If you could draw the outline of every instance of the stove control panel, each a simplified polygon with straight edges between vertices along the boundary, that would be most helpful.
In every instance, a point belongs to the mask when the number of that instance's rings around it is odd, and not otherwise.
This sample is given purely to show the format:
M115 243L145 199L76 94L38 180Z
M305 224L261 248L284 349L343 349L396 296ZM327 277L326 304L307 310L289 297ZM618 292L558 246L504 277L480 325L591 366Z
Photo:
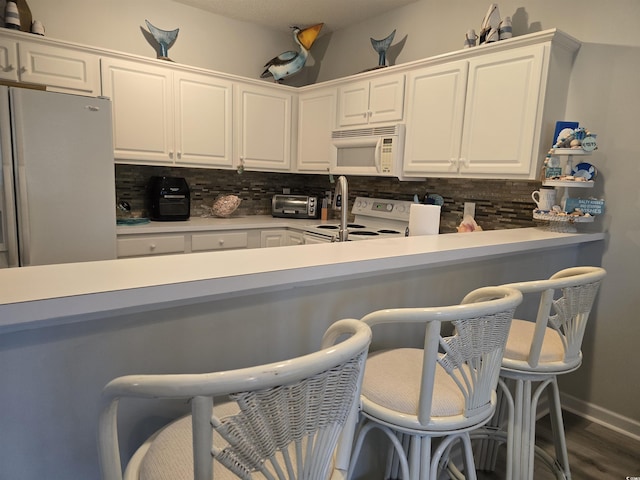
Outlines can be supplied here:
M356 197L352 210L354 215L380 218L394 220L409 221L409 217L410 205L414 202L408 201L370 198L362 197Z

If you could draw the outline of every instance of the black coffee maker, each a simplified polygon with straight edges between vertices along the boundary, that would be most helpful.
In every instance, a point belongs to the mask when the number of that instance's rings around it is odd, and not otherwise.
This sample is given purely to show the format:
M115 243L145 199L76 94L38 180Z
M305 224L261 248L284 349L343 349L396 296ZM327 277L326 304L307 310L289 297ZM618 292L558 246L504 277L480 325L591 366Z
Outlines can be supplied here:
M150 219L156 221L177 221L190 219L190 191L187 181L181 177L151 176L147 190Z

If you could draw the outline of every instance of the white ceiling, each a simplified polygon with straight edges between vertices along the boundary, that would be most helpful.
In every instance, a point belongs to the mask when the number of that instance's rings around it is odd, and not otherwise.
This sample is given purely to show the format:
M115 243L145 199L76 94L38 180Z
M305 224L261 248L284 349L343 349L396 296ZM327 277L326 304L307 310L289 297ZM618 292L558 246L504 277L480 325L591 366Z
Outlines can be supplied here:
M324 31L335 31L348 26L416 1L417 0L172 0L178 3L184 4L220 15L264 26L270 28L285 30L290 26L297 26L304 27L319 23L324 23Z

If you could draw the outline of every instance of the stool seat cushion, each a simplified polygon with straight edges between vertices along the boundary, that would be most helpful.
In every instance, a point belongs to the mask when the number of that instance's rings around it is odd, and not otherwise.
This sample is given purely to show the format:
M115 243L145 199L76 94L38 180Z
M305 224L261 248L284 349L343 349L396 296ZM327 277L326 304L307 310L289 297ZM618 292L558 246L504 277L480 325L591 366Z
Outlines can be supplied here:
M504 358L506 359L527 362L536 324L534 322L514 319L511 325L504 353ZM553 362L562 362L565 354L565 349L561 339L559 333L551 328L547 327L544 335L539 362L541 364Z
M370 353L366 363L362 391L362 395L372 402L389 409L409 415L417 416L421 382L424 350L412 348L400 348ZM460 415L464 413L465 401L463 394L450 376L437 364L436 369L431 417L444 417Z
M140 470L140 480L194 480L192 438L192 418L190 414L176 420L164 427L154 439L142 462ZM214 479L219 480L237 480L238 477L218 462L214 460ZM239 410L235 402L228 402L216 406L214 410L217 416L221 417L236 414ZM214 445L222 448L225 443L214 430Z

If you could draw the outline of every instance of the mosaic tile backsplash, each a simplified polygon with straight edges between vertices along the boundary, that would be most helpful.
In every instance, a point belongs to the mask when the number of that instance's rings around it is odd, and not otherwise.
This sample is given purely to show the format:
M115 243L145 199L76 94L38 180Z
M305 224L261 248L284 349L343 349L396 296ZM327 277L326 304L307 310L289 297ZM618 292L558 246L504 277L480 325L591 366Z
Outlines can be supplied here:
M291 194L300 194L324 197L326 191L333 191L335 186L327 175L251 172L238 173L234 170L220 170L189 168L142 166L118 164L116 168L116 197L118 202L128 201L133 213L139 216L147 216L145 192L150 176L169 176L184 177L191 188L191 217L210 214L210 207L218 196L224 194L236 194L242 199L242 203L233 216L256 215L271 215L271 197L277 193L283 193L283 189L288 188ZM455 232L462 219L465 202L476 202L476 222L485 230L517 228L536 226L531 214L535 206L531 198L531 192L540 188L540 181L530 181L433 178L417 182L402 182L393 178L349 176L349 200L351 205L356 196L364 196L412 201L415 193L421 198L426 194L440 194L444 199L440 229L441 233ZM330 217L339 218L339 214L330 212Z

